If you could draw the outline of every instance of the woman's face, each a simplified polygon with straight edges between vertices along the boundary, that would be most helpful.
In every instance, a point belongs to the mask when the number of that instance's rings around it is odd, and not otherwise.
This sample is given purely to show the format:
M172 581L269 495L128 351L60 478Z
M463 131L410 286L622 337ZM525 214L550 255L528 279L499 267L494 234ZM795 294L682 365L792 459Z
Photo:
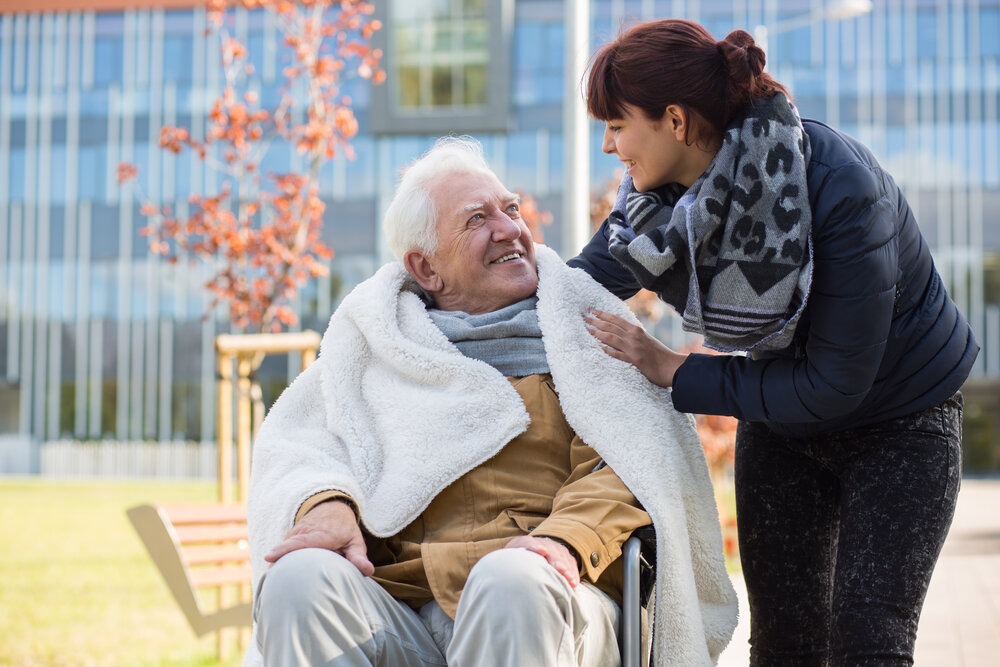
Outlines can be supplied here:
M625 104L623 117L607 121L602 146L604 153L614 154L624 163L636 189L643 192L671 183L679 183L689 188L705 170L714 155L686 143L687 116L675 105L668 106L661 120L651 121L639 108Z

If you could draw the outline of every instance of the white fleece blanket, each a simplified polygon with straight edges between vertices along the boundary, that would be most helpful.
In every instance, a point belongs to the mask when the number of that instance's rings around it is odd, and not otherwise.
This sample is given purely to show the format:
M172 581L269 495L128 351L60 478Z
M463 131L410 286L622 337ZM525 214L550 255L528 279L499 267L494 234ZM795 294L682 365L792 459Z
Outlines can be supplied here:
M463 356L433 324L401 263L390 263L350 293L330 319L318 359L285 390L265 420L255 444L248 511L254 590L267 566L262 556L288 532L301 502L320 491L337 489L356 499L366 529L378 536L392 536L417 517L443 488L494 455L528 426L528 414L516 391L501 373L483 362ZM550 368L567 422L616 472L652 516L658 540L653 665L712 665L729 641L737 621L736 596L726 572L717 509L704 455L691 418L674 410L668 392L649 383L634 367L608 356L587 330L582 316L593 307L636 321L626 306L580 270L567 267L553 250L536 244L539 278L537 313ZM244 664L257 666L262 662L253 642Z

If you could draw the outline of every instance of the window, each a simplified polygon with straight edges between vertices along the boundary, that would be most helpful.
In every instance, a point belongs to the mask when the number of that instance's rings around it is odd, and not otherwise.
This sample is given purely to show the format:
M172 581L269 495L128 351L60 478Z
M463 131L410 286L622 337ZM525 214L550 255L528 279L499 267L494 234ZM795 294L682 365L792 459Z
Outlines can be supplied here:
M513 72L513 93L515 103L519 106L554 104L558 105L562 102L565 90L564 75L564 29L562 23L552 22L525 22L518 22L514 37Z
M776 57L775 61L770 61L776 65L779 59L782 63L792 63L796 65L809 66L812 61L812 45L811 34L812 30L809 25L802 28L791 30L783 34L779 34L772 38L772 42L776 47L775 53Z
M28 194L25 190L26 150L22 147L10 148L8 195L11 201L15 201L22 202L29 198Z
M94 78L96 83L105 88L110 84L122 82L123 60L123 49L122 38L118 36L109 37L97 37L95 41L95 53Z
M987 7L980 10L979 23L980 36L979 38L981 55L987 57L996 57L1000 56L1000 40L997 39L997 35L1000 34L1000 7Z
M168 33L164 38L163 55L163 80L173 82L190 82L192 78L192 54L193 46L191 36ZM252 54L260 53L264 50L251 42L248 52Z
M385 83L372 88L371 121L375 133L505 131L508 126L512 0L435 0L417 3L410 0L391 0L376 7L385 28L375 34L375 44L385 52L382 66L388 75Z
M921 8L917 13L917 41L918 57L930 59L937 57L937 38L938 34L937 15L933 9L925 8Z

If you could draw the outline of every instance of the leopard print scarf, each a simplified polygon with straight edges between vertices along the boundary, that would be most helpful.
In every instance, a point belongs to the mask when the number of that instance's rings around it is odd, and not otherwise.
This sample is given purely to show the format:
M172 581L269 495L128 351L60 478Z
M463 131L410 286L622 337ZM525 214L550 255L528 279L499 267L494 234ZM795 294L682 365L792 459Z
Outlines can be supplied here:
M806 178L811 149L798 114L781 93L757 103L751 113L728 129L722 145L705 173L687 190L675 183L643 193L637 192L626 173L610 218L609 252L645 286L683 315L684 330L704 335L705 345L722 352L776 350L789 346L807 299L812 277L811 215Z

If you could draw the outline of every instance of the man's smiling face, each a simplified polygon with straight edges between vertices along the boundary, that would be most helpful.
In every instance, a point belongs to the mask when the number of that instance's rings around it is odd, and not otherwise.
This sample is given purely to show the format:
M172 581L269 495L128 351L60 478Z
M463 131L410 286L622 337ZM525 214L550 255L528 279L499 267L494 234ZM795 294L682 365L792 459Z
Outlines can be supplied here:
M433 293L437 308L476 314L494 311L534 295L538 284L537 268L532 237L520 214L519 197L507 190L493 174L477 172L443 175L432 182L429 195L436 206L438 245L434 253L425 259L431 268L433 288L423 285Z

